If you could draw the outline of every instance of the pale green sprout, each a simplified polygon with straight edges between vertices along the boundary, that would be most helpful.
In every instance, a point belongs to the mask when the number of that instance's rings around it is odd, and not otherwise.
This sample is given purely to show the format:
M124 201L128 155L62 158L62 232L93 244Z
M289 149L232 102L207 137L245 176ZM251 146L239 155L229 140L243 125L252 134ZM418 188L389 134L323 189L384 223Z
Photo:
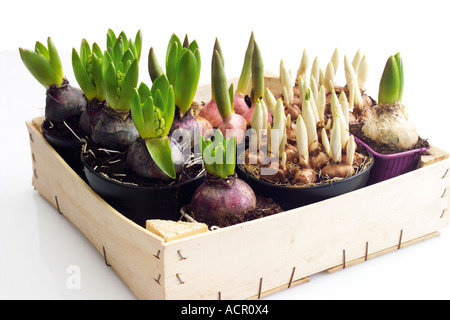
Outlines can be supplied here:
M304 120L307 132L308 140L308 147L310 152L314 152L317 149L318 145L317 126L314 113L311 107L310 102L310 90L308 90L305 95L304 105L302 107L302 116Z
M358 77L356 73L352 64L349 60L345 54L344 56L344 60L345 74L347 85L349 89L349 102L350 100L349 106L351 111L355 107L362 107L363 103L359 85L358 82Z
M319 64L318 57L316 57L313 62L311 69L310 76L310 81L313 77L319 86L320 83L321 85L320 78L320 68Z
M255 107L251 122L251 128L253 129L252 133L251 142L253 144L251 150L255 150L256 147L259 150L261 143L262 138L267 131L268 123L268 114L267 107L263 100L264 99L259 99L256 104Z
M349 130L349 125L346 121L346 119L343 113L339 100L336 95L335 91L332 91L331 96L331 112L333 116L333 124L334 126L334 122L339 121L340 123L339 127L341 131L340 135L341 139L341 145L344 149L347 143Z
M292 79L291 71L289 70L288 69L283 59L281 59L280 64L280 79L281 85L284 91L284 95L287 103L288 105L292 104L294 97L293 87L294 85Z
M331 58L331 63L333 64L334 70L334 75L336 75L339 65L340 56L339 53L338 48L335 48L335 49Z
M335 121L333 121L333 125L331 130L330 143L330 151L333 162L338 163L342 160L342 156L341 131L340 124L341 123L338 118L337 120L335 115Z
M175 100L173 86L169 84L166 75L162 75L153 82L151 89L144 83L141 83L138 89L134 88L131 97L131 115L137 130L144 141L151 157L162 171L172 179L176 179L176 172L172 158L172 154L168 136L174 119L175 111Z
M103 53L97 43L93 43L92 50L86 39L83 39L80 48L80 52L79 55L75 48L72 49L72 65L75 77L81 89L88 100L98 99L99 100L105 100L105 95L103 87L102 65L103 61Z
M358 83L360 88L364 90L365 88L368 76L369 67L366 55L364 55L361 60L358 71Z
M205 140L203 136L201 138L202 153L205 169L208 173L213 174L221 178L226 178L234 174L236 163L236 141L234 137L229 138L225 140L221 131L216 129L213 141L211 139Z
M20 56L25 66L38 82L48 89L52 85L60 86L64 80L64 76L61 62L59 54L51 38L47 37L47 47L37 40L34 51L26 49L19 48Z
M272 115L275 111L275 106L277 102L276 98L270 90L271 89L267 88L266 89L264 93L264 99L269 110Z
M362 57L362 55L360 49L358 49L352 61L352 66L356 74L358 73L359 68Z
M334 89L334 77L335 73L333 63L330 61L327 66L325 72L324 85L327 93L332 92Z
M306 72L309 62L309 57L305 47L305 49L303 51L301 60L300 65L297 71L296 78L297 79L300 77L305 78L306 76Z
M296 122L296 136L297 146L299 157L299 161L302 166L307 167L309 166L309 157L308 136L307 129L303 119L301 115L299 113L299 115Z

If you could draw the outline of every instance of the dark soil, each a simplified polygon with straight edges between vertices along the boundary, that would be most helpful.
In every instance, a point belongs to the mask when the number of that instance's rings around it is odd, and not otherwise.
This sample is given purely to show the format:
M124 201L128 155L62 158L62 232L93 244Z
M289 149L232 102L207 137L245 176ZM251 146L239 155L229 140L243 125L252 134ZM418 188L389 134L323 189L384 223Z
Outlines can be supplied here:
M105 175L112 180L123 183L147 187L161 187L177 183L177 181L162 181L150 179L137 175L127 168L127 151L120 152L112 150L105 149L98 146L90 140L88 140L83 149L83 157L87 165L96 172L100 174ZM202 172L203 168L202 163L189 166L185 166L179 178L179 183L190 180L198 176Z
M418 141L414 147L410 149L401 148L392 144L383 144L373 140L367 137L363 134L362 129L364 123L350 124L350 133L362 141L369 146L373 150L378 153L387 155L388 154L393 154L421 148L428 148L430 145L427 140L420 137Z
M84 139L84 135L79 125L79 116L75 116L67 119L64 125L64 122L51 122L47 120L44 120L43 125L44 129L50 134L56 137L69 139L78 140L78 138L73 134L75 133L80 139Z
M191 211L189 206L185 207L189 213L189 215L195 220L207 224L210 228L214 226L221 228L237 224L253 220L279 213L283 211L280 205L277 204L273 199L264 197L257 195L256 202L256 208L251 210L246 211L242 213L224 216L222 216L220 222L215 221L213 225L210 221L203 221L194 215L196 214Z

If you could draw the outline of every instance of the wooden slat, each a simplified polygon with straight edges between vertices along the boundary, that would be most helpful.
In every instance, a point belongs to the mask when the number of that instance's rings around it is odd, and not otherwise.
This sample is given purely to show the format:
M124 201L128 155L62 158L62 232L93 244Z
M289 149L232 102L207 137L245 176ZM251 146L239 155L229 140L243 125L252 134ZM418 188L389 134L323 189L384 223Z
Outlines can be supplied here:
M447 197L441 198L443 191L448 187L450 182L441 178L450 164L448 159L408 174L318 203L268 217L233 226L177 242L168 243L165 251L167 298L172 299L188 298L195 299L215 299L219 290L224 298L243 299L254 296L256 284L263 278L265 288L277 288L287 283L291 274L292 268L296 266L296 279L307 277L342 264L344 249L347 261L355 260L365 255L366 243L369 243L369 255L398 245L400 233L402 233L402 244L440 230L448 225L448 215L440 216L449 205ZM188 259L180 260L177 256L179 249Z
M160 239L123 216L105 202L70 168L45 140L40 131L40 124L43 119L37 119L31 123L26 123L30 136L30 142L33 160L33 178L32 183L42 196L54 206L82 232L102 255L106 252L106 260L139 298L164 299L164 263ZM160 251L159 258L154 257ZM155 279L160 278L160 285Z

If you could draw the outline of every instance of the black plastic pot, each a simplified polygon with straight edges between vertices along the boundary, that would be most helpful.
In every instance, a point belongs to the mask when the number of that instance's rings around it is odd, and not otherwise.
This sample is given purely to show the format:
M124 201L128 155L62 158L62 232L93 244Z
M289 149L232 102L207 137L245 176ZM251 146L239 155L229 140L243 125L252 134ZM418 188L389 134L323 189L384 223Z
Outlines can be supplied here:
M42 123L41 127L44 137L55 150L66 162L78 175L83 176L83 165L80 160L80 156L83 142L79 140L75 137L72 139L60 137L54 135L49 132Z
M343 194L366 186L374 161L373 156L369 154L372 160L369 166L363 171L350 177L334 182L307 187L295 187L278 185L258 179L248 173L237 164L236 171L241 179L245 181L251 186L255 193L272 199L278 203L284 210L288 210L317 202Z
M189 204L195 191L204 180L204 175L198 177L194 179L177 184L173 184L169 186L157 187L148 187L131 185L112 180L105 177L93 170L85 161L83 155L81 155L81 161L83 164L86 177L88 183L93 190L114 208L122 214L139 225L145 228L146 220L151 219L178 220L180 216L179 209L187 204Z

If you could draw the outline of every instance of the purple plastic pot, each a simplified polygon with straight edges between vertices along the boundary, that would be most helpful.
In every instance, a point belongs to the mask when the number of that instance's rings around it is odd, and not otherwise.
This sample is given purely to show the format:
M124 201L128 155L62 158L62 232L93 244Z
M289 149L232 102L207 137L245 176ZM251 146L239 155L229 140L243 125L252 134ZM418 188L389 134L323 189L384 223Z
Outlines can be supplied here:
M367 149L374 156L375 162L369 176L368 185L380 182L400 175L409 172L418 168L420 160L421 154L429 148L420 148L394 154L381 154L375 151L362 141L355 136L355 140Z

